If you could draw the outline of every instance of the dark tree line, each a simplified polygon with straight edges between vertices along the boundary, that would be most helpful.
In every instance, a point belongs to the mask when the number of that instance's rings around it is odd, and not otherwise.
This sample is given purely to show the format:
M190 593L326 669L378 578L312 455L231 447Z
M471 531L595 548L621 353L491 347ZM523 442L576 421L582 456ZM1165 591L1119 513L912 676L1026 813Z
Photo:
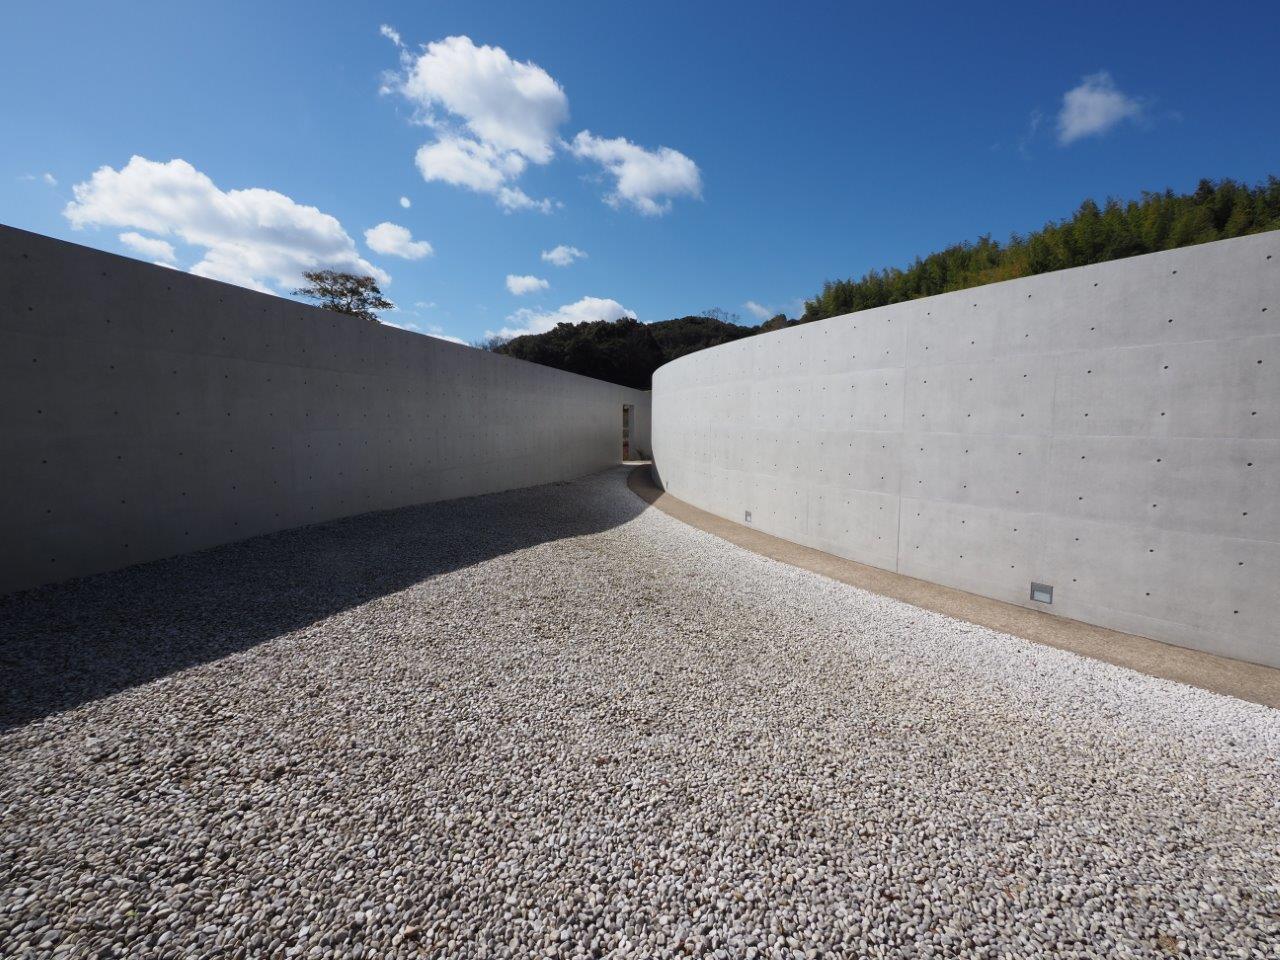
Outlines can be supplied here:
M647 390L655 367L690 352L791 325L1004 280L1280 228L1280 180L1273 176L1253 188L1232 180L1201 181L1194 193L1143 193L1142 198L1125 203L1111 198L1102 205L1087 199L1072 216L1024 236L1015 234L1004 245L987 235L917 259L909 267L874 270L857 279L828 281L797 321L779 315L754 328L736 324L737 317L713 308L699 315L645 325L633 320L560 325L552 331L485 346L516 357Z
M1112 198L1100 207L1094 200L1086 200L1071 218L1049 224L1025 237L1015 234L1004 245L985 236L915 260L911 267L874 270L855 280L828 281L819 294L807 302L801 321L810 321L1000 281L1280 228L1280 180L1273 176L1253 188L1226 178L1216 183L1203 179L1192 194L1143 193L1142 198L1124 203Z
M758 328L743 326L711 316L689 316L647 324L629 318L573 324L561 323L548 332L521 336L508 341L490 341L481 346L507 355L639 389L649 389L652 373L658 366L685 354L752 335Z

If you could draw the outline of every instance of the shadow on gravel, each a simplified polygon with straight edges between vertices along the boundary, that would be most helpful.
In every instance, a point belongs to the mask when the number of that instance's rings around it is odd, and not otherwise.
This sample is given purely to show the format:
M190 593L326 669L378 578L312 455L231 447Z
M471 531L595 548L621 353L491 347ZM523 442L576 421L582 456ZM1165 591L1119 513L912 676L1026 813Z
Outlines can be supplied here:
M432 577L545 542L599 532L629 521L648 507L625 488L623 480L629 468L621 467L583 480L373 513L267 535L195 553L0 598L0 729L23 724L199 664L227 656Z

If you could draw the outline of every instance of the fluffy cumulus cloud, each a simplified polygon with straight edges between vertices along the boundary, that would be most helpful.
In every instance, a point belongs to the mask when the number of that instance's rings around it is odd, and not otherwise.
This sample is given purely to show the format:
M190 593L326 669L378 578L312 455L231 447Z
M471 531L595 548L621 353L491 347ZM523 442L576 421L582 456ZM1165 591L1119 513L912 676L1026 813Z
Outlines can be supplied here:
M570 146L575 156L597 162L615 179L615 187L604 199L615 207L628 204L643 214L651 216L664 214L671 209L671 198L683 195L697 198L701 196L701 174L695 162L684 154L665 146L650 151L621 137L609 139L597 137L584 130L576 135Z
M566 267L579 259L584 259L588 256L586 252L576 247L561 244L550 250L541 251L541 259L558 267Z
M748 312L758 320L762 321L768 319L774 315L769 308L759 303L752 300L747 300L743 306Z
M546 165L564 148L580 158L597 161L614 179L614 188L605 199L614 206L626 204L650 216L667 212L674 196L701 196L701 177L696 163L684 154L665 146L651 151L622 138L602 139L584 131L566 144L557 133L569 116L568 98L558 82L539 65L514 59L501 47L475 44L468 36L453 36L425 45L418 54L408 51L395 29L384 25L380 31L400 49L401 72L387 76L382 92L398 92L414 105L416 120L434 130L437 139L420 147L414 160L427 181L441 182L492 195L506 211L532 209L548 213L560 205L553 200L531 198L517 182L531 165Z
M549 199L535 200L518 187L510 185L526 169L527 161L517 152L504 152L488 144L462 137L446 135L432 143L423 145L417 152L415 161L424 180L439 181L493 195L503 210L537 209L545 213L552 211L553 205Z
M430 255L434 252L430 243L426 241L414 241L411 232L405 227L389 222L383 222L365 231L365 240L368 247L376 253L404 258L410 260L421 259Z
M426 45L418 55L402 54L403 73L391 84L415 106L419 121L437 131L437 140L420 148L415 159L423 178L494 195L505 210L538 209L547 212L554 206L549 200L535 200L514 184L529 164L547 164L554 156L558 128L568 117L568 99L558 83L536 63L515 61L500 47L475 44L469 37L453 36Z
M509 338L535 333L542 333L552 329L559 323L569 323L573 324L603 320L610 321L625 317L635 319L637 315L613 299L586 296L574 303L564 305L553 311L540 311L528 308L519 309L507 317L508 325L497 331L487 331L485 335Z
M547 280L530 275L516 275L508 274L506 278L506 287L511 294L518 295L524 295L549 288L549 284Z
M176 253L172 245L165 240L145 236L135 231L128 231L119 234L119 240L132 251L153 261L172 265L176 260Z
M513 151L536 163L546 163L552 158L557 129L568 117L568 99L558 83L542 68L532 63L514 61L501 47L477 46L467 36L454 36L427 45L423 53L414 59L403 84L403 93L419 106L428 122L441 123L440 110L458 118L475 139L503 151Z
M1142 102L1118 90L1109 72L1101 71L1083 78L1080 84L1066 92L1057 119L1058 137L1060 144L1067 145L1087 136L1103 134L1122 122L1140 117L1142 113Z
M435 142L421 146L416 155L416 164L427 181L436 180L482 192L497 193L509 179L520 176L526 166L526 160L514 152L504 153L489 145L462 137L445 136Z
M354 242L336 218L275 191L257 188L223 191L206 175L181 158L162 163L135 156L119 170L104 165L86 181L73 186L74 199L63 211L73 228L120 227L176 239L204 251L201 258L191 269L191 273L269 292L273 286L287 290L299 285L304 271L325 268L372 276L384 285L391 280L386 273L358 255Z

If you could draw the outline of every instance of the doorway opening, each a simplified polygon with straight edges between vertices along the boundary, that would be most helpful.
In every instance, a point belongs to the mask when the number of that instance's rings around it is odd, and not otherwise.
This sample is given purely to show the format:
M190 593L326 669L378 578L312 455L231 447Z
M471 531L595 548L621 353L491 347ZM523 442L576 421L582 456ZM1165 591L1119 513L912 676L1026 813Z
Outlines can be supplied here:
M632 458L631 431L634 420L634 409L633 405L623 405L622 410L622 460L627 461Z

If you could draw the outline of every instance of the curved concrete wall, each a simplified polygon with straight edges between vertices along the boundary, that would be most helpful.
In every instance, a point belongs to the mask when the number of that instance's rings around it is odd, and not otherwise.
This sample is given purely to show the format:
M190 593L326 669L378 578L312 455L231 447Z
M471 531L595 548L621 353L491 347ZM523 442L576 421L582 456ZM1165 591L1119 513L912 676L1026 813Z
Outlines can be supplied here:
M0 231L0 593L185 552L258 534L359 513L531 485L581 475L621 461L623 403L636 406L635 442L648 450L648 394L469 348L2 226Z
M728 344L678 359L656 371L653 387L654 461L661 483L674 495L717 515L753 525L772 534L878 567L1119 630L1280 667L1280 233L1274 232L1012 281L834 318ZM1028 599L1032 580L1055 587L1051 607Z

